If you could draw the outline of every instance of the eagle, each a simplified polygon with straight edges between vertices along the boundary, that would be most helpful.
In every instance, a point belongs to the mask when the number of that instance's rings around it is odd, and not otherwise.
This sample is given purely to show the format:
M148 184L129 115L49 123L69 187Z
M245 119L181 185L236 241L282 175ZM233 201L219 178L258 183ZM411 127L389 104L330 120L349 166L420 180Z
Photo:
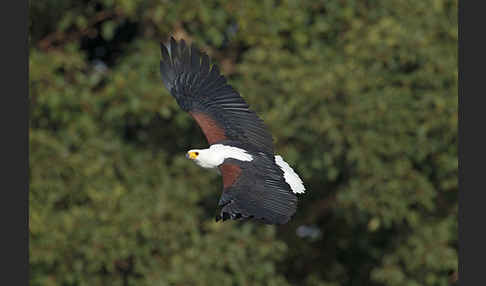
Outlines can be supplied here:
M274 153L273 139L264 123L237 92L220 73L217 65L212 63L208 55L194 45L186 45L184 38L177 42L172 36L167 44L161 43L160 71L163 84L174 98L181 109L189 113L201 128L209 144L208 149L191 149L185 156L203 168L214 169L222 175L223 191L219 200L216 221L235 220L255 220L268 224L286 224L295 213L297 208L297 194L305 193L305 188L301 179L288 163L280 156Z

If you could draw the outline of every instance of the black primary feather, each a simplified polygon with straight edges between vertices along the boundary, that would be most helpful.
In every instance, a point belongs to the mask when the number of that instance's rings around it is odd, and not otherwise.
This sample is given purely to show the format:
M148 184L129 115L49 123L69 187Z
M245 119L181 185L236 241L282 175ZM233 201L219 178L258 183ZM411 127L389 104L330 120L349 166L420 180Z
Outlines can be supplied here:
M162 58L160 62L160 70L163 83L183 110L189 112L202 112L217 122L224 130L227 139L233 140L252 145L263 152L273 155L273 143L271 135L262 121L254 112L250 110L248 105L238 93L226 81L225 77L221 75L217 66L210 63L209 57L194 46L190 47L182 39L178 44L171 36L169 48L161 43L161 50Z
M219 202L220 212L216 217L216 221L229 219L240 220L255 219L267 224L282 224L287 223L297 210L297 198L283 178L283 172L267 154L251 152L253 159L250 163L232 159L228 159L222 164L235 164L241 167L242 171L238 179L229 187L224 190Z

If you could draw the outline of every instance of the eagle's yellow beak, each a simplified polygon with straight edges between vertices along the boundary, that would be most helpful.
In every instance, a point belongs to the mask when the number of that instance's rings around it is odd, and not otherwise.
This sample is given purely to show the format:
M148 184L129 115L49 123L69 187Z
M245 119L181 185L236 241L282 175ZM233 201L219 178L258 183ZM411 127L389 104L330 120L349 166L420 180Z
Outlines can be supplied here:
M188 152L186 155L186 157L190 159L194 159L198 157L197 156L196 152Z

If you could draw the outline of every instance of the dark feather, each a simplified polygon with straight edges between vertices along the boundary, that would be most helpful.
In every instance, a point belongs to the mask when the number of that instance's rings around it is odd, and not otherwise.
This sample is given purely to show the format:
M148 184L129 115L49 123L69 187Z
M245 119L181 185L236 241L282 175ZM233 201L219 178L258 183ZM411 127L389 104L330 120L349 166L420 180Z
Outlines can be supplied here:
M225 187L219 202L220 210L216 218L225 220L225 217L231 219L248 219L252 218L268 224L280 224L287 223L295 212L297 207L297 197L292 192L289 186L285 181L282 171L268 155L263 153L252 153L253 160L249 162L244 162L232 159L227 159L220 167L224 182L227 175L234 176L234 173L228 173L224 171L226 165L235 166L240 166L241 171L235 181L233 177L229 180L234 182L230 185Z
M263 152L273 155L273 143L271 135L262 121L254 112L250 110L248 105L238 93L226 82L226 78L221 75L217 65L211 65L209 57L194 46L188 47L183 39L178 43L171 36L170 41L170 52L163 44L161 48L162 56L160 64L161 77L165 86L176 99L178 104L185 112L202 113L218 124L206 124L206 126L215 126L224 130L225 138L252 145L256 147ZM210 129L202 130L208 138L208 132L216 132Z

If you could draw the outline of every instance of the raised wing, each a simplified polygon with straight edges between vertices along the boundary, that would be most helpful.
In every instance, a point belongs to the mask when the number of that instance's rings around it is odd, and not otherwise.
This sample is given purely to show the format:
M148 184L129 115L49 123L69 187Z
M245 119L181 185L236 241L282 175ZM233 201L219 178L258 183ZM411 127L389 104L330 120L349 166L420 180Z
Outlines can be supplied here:
M250 110L248 105L241 97L226 81L215 64L211 65L209 57L194 46L188 47L183 39L178 43L171 37L169 49L161 43L162 60L160 62L160 70L163 83L174 97L181 108L191 114L201 128L210 144L225 140L233 140L252 145L268 154L273 154L273 143L271 135L262 121L254 112Z

